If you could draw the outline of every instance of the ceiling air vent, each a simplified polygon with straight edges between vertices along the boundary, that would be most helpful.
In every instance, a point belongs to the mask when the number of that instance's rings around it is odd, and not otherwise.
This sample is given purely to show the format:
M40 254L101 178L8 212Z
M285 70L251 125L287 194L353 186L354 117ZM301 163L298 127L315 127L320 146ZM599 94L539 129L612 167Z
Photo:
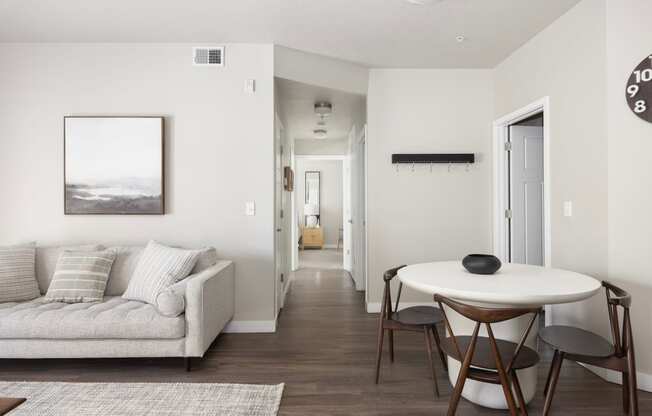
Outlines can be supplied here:
M193 47L193 65L198 66L224 66L224 47Z

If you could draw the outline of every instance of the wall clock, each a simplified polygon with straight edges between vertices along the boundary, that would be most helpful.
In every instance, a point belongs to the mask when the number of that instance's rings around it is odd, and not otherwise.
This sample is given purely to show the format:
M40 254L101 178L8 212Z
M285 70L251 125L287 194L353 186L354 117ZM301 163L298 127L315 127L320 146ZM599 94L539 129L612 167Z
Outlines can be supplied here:
M649 55L634 69L628 81L626 88L626 94L627 102L631 110L639 117L644 120L652 123L652 55Z

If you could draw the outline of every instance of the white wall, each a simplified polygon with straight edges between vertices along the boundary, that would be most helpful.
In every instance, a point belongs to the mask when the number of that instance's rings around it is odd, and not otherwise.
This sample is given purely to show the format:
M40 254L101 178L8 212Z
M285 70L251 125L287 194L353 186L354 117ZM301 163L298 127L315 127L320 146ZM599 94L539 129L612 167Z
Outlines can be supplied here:
M0 142L0 244L31 240L44 244L75 242L144 243L149 239L188 246L215 245L221 258L234 259L236 266L236 321L274 320L273 239L273 57L273 45L226 44L226 66L222 68L194 67L191 62L191 45L133 44L0 44L0 124L2 131ZM63 216L63 115L162 115L166 117L166 216ZM257 92L252 96L243 93L244 78L256 78ZM245 201L256 200L256 217L244 217Z
M320 212L321 226L323 229L325 244L333 246L337 244L339 234L339 230L342 226L343 215L342 211L343 207L343 164L341 160L313 160L299 157L296 159L297 169L295 196L296 210L303 221L303 210L305 203L305 171L320 171L320 187Z
M387 70L373 69L370 74L368 101L368 223L369 283L367 296L370 310L378 309L382 294L382 273L391 267L425 261L458 259L471 252L488 252L491 248L491 124L493 116L493 100L491 70ZM417 166L415 172L411 172L411 167L402 165L399 173L391 162L391 153L422 153L475 153L478 161L467 173L464 166L455 165L451 174L447 170L448 166L434 166L432 174L426 166ZM408 289L403 298L406 302L432 300Z
M626 82L633 68L651 52L652 33L649 29L652 5L648 0L584 0L500 64L495 70L496 118L547 94L551 102L552 222L553 266L587 273L616 283L633 294L632 316L639 374L639 387L652 390L652 353L647 346L652 342L651 305L647 300L652 296L648 262L652 247L652 224L649 214L652 208L652 169L648 158L652 150L652 125L640 120L629 110L625 101ZM580 326L598 332L611 340L604 295L602 293L588 301L553 308L553 322ZM573 201L573 218L562 217L562 205L565 200ZM611 381L620 379L609 375Z
M652 390L652 323L652 281L649 264L652 247L652 165L649 158L652 153L652 124L642 121L629 110L624 98L627 79L639 62L652 53L652 32L650 25L652 18L652 3L648 0L607 0L607 90L608 140L609 204L609 279L622 286L633 294L632 314L638 370L648 375L644 381L639 378L639 383L645 382L646 389Z
M586 273L597 278L605 278L607 273L607 159L605 109L605 13L603 0L589 0L580 3L495 68L495 119L516 110L544 96L550 96L551 220L552 266ZM553 306L552 322L585 326L594 329L589 317L601 313L603 298L597 298L572 305ZM563 201L573 201L573 217L563 217Z
M294 149L296 155L346 155L349 151L348 147L349 147L348 139L345 138L341 139L298 139L294 141Z
M313 85L366 95L368 82L368 68L350 62L276 45L274 48L275 52L275 76L282 78Z

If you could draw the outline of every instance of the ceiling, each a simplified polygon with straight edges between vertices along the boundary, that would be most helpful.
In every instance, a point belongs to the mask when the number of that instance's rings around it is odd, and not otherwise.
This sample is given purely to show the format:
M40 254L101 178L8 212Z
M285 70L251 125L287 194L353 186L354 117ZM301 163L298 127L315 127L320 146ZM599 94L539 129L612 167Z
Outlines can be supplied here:
M0 5L0 42L243 42L272 43L354 62L371 67L398 67L485 68L494 66L578 2L580 0L431 0L432 4L422 6L411 4L404 0L162 0L74 0L54 1L32 0L1 0ZM467 40L459 44L455 38L463 34Z
M339 139L346 139L351 128L357 117L364 118L366 100L365 96L314 86L280 78L276 78L276 85L279 97L279 106L285 126L286 134L292 139L314 139L314 131L317 127L317 123L319 119L314 112L314 104L318 101L329 101L332 105L332 114L327 118L325 127L328 132L328 140Z

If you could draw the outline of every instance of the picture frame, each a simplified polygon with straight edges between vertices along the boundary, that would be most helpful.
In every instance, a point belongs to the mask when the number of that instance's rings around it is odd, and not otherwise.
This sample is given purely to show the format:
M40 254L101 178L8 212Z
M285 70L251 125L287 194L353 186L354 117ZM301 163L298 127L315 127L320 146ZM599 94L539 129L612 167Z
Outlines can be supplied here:
M64 167L63 171L64 215L165 215L165 121L163 116L64 116Z
M284 189L287 191L292 192L294 189L294 173L291 167L289 166L285 166L284 169Z

